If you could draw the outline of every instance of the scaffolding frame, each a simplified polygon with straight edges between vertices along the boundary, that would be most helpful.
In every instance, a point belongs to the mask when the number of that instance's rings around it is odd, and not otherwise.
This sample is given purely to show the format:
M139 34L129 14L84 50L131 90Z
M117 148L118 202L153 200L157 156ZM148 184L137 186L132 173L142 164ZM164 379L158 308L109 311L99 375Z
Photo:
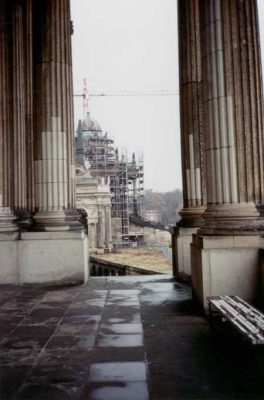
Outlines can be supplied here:
M89 160L91 166L90 171L92 176L102 178L105 183L109 182L112 196L111 203L112 201L111 212L112 218L120 219L121 225L121 230L120 234L122 242L129 242L129 215L134 214L139 216L143 209L144 185L144 168L143 157L136 159L134 152L131 161L128 161L127 157L124 152L119 157L119 150L115 147L113 138L109 137L107 133L103 134L97 131L91 132L90 130L88 135L83 135L83 143L84 157Z

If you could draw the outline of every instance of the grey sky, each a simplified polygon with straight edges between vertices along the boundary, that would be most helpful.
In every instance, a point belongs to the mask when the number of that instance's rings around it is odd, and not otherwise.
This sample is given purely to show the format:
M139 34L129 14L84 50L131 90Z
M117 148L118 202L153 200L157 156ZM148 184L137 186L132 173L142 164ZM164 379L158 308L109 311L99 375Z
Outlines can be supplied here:
M74 93L82 93L83 78L88 78L88 91L135 91L178 90L177 19L177 11L176 0L71 0L72 18L74 23L73 50ZM145 178L145 187L163 191L171 190L182 187L180 151L178 96L164 96L160 97L92 97L89 103L90 112L100 123L103 129L115 138L116 145L121 149L126 147L129 154L140 151L144 152ZM75 125L83 115L81 98L75 98ZM264 0L259 0L260 27L264 26Z

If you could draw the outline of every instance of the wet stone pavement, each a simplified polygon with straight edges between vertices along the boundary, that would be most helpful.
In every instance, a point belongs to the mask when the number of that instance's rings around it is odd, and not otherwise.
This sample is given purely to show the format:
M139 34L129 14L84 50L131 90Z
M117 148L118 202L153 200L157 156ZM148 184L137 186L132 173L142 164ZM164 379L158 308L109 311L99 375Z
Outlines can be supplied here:
M211 330L207 321L191 301L190 287L179 283L169 276L156 275L152 276L136 276L91 278L86 286L48 288L37 286L24 287L0 286L0 400L69 400L121 400L232 399L264 399L264 357L262 348L245 345L230 328L216 325Z

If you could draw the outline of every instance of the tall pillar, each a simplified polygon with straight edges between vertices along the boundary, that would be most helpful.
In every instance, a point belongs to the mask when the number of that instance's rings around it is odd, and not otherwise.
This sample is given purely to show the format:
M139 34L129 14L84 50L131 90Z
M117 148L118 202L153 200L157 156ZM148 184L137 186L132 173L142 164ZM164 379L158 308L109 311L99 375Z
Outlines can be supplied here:
M255 204L262 204L264 195L263 142L263 114L261 68L256 0L201 0L202 49L203 67L205 133L205 142L208 206L204 215L205 221L194 240L192 247L192 275L194 292L201 303L205 304L207 295L236 294L252 301L256 293L258 274L258 255L262 228L258 219L259 215Z
M18 244L19 282L36 283L46 282L59 283L69 283L84 282L88 277L88 247L87 236L78 221L75 225L73 220L81 218L74 208L74 192L73 141L74 133L72 112L73 108L72 83L70 5L69 0L39 0L33 2L32 16L33 48L33 89L34 93L33 102L33 136L35 203L36 211L34 217L35 223L30 231L21 233L21 239ZM30 137L28 143L30 147Z
M19 209L25 209L27 205L27 195L26 190L27 184L25 171L27 166L26 159L26 94L24 89L25 87L25 65L24 61L25 57L24 24L25 26L23 7L21 1L18 0L13 2L12 9L12 107L13 113L12 117L13 141L14 139L13 146L14 188L14 208Z
M180 81L180 105L181 127L182 166L183 182L183 208L180 213L181 219L175 228L173 235L173 247L175 264L174 271L176 277L184 279L190 278L191 273L190 244L192 240L192 234L196 233L198 228L203 222L202 216L205 210L206 195L204 169L203 128L202 97L202 72L201 63L200 30L199 0L178 0L178 7L179 33L179 59Z
M25 66L25 109L26 141L26 145L27 163L26 167L27 187L26 186L27 194L27 210L30 212L34 211L35 207L34 173L34 159L33 136L33 67L32 63L33 55L32 24L32 0L27 0L24 2L25 16L25 48L24 52Z
M107 206L105 206L105 246L108 252L109 251L110 251L112 247L112 235L111 216L111 205Z
M34 23L33 27L34 37L34 47L35 77L36 84L35 93L35 106L34 111L35 125L34 129L35 179L36 203L38 210L35 219L38 223L44 226L46 230L52 229L68 229L65 219L65 210L72 208L74 204L73 182L75 169L73 165L73 139L74 135L73 118L71 40L70 7L68 0L41 0L34 3Z
M32 124L33 112L33 95L32 86L33 78L32 74L33 70L32 65L32 0L17 0L12 2L12 25L12 31L11 35L12 39L12 89L11 93L12 99L12 124L13 146L12 150L13 154L13 188L14 192L13 205L18 221L19 226L23 228L28 227L31 223L31 215L34 205L34 186L33 147L33 128Z
M97 228L98 224L94 222L93 223L89 223L88 230L89 238L89 242L90 248L93 252L97 247Z
M12 207L14 197L12 179L13 175L12 132L12 96L11 92L12 88L12 75L11 62L12 58L10 52L12 41L12 37L10 28L12 17L12 10L10 6L10 2L4 0L0 2L0 233L1 237L16 238L18 234L14 233L17 229L16 225L14 223L15 217L10 207Z
M98 248L100 249L104 249L105 245L105 214L104 209L100 207L98 211Z

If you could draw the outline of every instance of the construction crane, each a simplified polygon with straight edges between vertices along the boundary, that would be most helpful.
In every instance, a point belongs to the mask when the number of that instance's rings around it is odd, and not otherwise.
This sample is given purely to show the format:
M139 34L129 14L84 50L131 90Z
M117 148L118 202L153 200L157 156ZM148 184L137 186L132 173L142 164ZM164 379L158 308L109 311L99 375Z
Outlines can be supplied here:
M179 95L179 91L175 90L165 90L143 91L121 91L123 90L117 91L98 91L100 90L93 91L88 93L87 83L87 79L83 79L83 93L81 94L75 94L74 97L82 97L83 99L83 108L84 116L86 116L89 111L89 98L92 97L117 97L144 96L177 96Z

